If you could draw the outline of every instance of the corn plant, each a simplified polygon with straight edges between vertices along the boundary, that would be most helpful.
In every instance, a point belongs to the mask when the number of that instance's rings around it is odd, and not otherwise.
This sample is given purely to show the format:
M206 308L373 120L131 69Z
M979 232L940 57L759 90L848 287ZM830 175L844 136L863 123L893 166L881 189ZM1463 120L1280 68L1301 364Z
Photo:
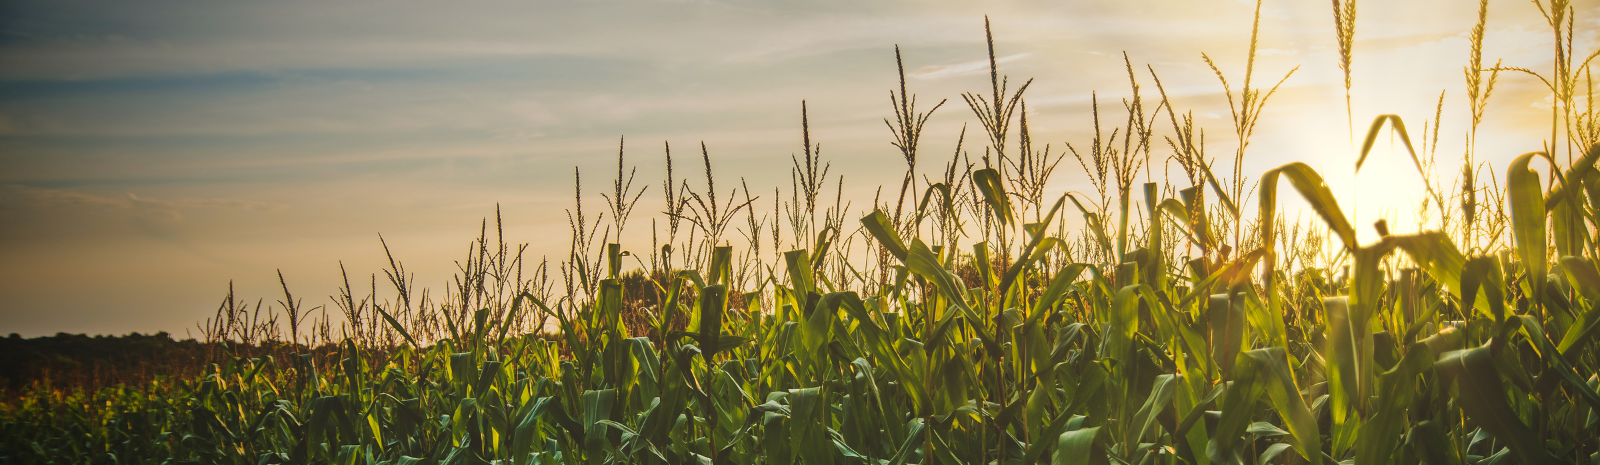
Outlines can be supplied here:
M1250 63L1233 122L1237 143L1232 178L1214 174L1192 115L1172 108L1152 67L1146 65L1163 98L1146 112L1131 58L1124 56L1131 83L1124 123L1102 140L1096 97L1095 138L1084 155L1068 145L1100 196L1046 192L1059 155L1033 149L1022 86L1007 90L989 29L990 92L963 95L989 140L979 165L958 145L939 178L916 181L917 142L929 112L917 113L902 83L890 128L908 169L895 200L852 212L811 137L802 105L803 156L795 155L787 204L775 190L771 212L744 183L719 195L704 143L705 190L672 177L670 151L664 188L665 243L652 231L648 265L617 238L639 198L619 147L617 176L607 194L610 231L582 212L585 193L576 181L570 253L558 264L566 294L556 294L545 264L525 279L520 247L488 242L487 220L445 299L413 298L410 276L394 257L385 273L397 297L379 299L375 274L365 299L346 282L337 299L348 320L339 338L324 328L301 345L302 308L280 275L292 335L274 350L248 351L275 320L243 319L232 293L210 328L238 340L190 375L92 390L64 391L41 387L18 393L0 407L0 460L6 463L649 464L1258 464L1457 465L1595 463L1600 445L1600 266L1600 143L1564 164L1549 150L1517 156L1478 204L1482 170L1469 163L1451 203L1431 179L1425 190L1435 208L1462 208L1463 225L1398 235L1376 222L1379 239L1364 245L1320 173L1301 162L1286 163L1257 177L1252 213L1240 162L1267 96L1250 87ZM1180 184L1154 182L1147 162L1159 134L1186 173ZM1382 115L1366 134L1362 161L1384 127L1412 146L1400 116ZM1277 202L1286 191L1307 201L1313 222L1287 221ZM727 230L743 212L743 252ZM1158 134L1154 123L1164 106L1174 133ZM1432 163L1412 152L1416 168L1427 177ZM831 178L837 189L831 208L824 193ZM1486 89L1470 108L1477 123ZM1504 216L1504 236L1486 222ZM772 259L761 251L770 230ZM1207 191L1224 205L1207 206Z

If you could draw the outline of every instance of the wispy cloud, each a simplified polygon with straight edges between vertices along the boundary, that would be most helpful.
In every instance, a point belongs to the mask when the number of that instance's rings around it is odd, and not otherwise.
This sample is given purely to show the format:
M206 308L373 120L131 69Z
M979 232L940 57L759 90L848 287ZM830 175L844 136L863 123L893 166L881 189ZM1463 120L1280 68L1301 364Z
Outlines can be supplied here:
M173 221L183 220L183 211L206 208L254 211L280 211L288 209L286 204L257 202L226 198L185 198L161 199L144 197L131 193L118 197L105 196L62 189L53 189L11 184L0 187L0 206L16 209L34 209L58 212L62 209L76 209L134 211Z
M907 74L908 77L917 79L932 80L979 74L988 74L990 62L985 59L954 64L925 66ZM996 64L1005 64L1028 57L1029 53L1021 53L995 58Z

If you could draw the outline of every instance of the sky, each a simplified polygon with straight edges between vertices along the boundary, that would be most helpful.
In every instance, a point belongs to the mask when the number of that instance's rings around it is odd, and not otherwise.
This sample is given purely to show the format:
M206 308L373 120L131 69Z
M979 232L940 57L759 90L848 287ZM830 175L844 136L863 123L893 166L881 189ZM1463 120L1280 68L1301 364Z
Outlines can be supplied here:
M789 157L801 151L800 102L807 102L813 139L844 180L845 195L863 205L880 186L896 187L904 168L882 120L893 115L885 98L897 84L893 47L903 51L909 88L924 106L949 99L930 119L921 144L928 159L951 154L963 124L971 124L967 149L979 149L976 120L959 95L989 90L983 18L992 21L1000 72L1015 82L1035 78L1025 95L1035 145L1088 144L1093 94L1109 120L1123 119L1120 101L1131 94L1122 53L1132 62L1146 99L1153 99L1152 67L1178 110L1194 112L1213 156L1235 150L1226 95L1200 54L1212 57L1236 89L1243 77L1254 3L1234 0L921 1L703 1L645 0L146 2L8 0L0 3L0 334L199 332L194 324L212 315L232 284L241 301L280 300L278 272L307 307L333 304L343 264L359 287L387 264L379 234L422 286L443 290L467 246L500 208L508 242L529 243L529 257L565 254L575 169L581 172L585 208L596 213L615 170L619 141L647 190L635 222L659 212L664 143L671 143L684 174L703 141L720 179L745 179L757 193L788 184ZM1362 226L1383 211L1408 210L1422 195L1422 179L1400 151L1381 143L1362 173L1355 174L1330 4L1322 1L1267 0L1262 7L1255 85L1269 84L1299 66L1268 104L1242 168L1250 176L1295 160L1320 169ZM1439 155L1442 177L1457 171L1467 124L1463 73L1476 1L1359 2L1352 95L1356 132L1379 114L1400 114L1416 133L1444 95ZM1500 79L1479 136L1478 157L1500 168L1517 154L1538 150L1548 136L1550 98L1535 78L1507 72ZM1491 0L1484 59L1547 73L1551 65L1551 35L1533 3ZM1579 52L1595 50L1600 2L1576 2ZM1049 196L1090 187L1070 157L1053 180ZM1156 149L1149 178L1165 180L1167 149Z

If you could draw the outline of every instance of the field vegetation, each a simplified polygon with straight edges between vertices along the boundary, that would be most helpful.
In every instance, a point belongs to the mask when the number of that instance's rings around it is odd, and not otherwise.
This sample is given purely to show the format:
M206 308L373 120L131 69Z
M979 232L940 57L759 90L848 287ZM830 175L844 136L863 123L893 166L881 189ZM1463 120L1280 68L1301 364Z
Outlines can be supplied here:
M1352 225L1318 172L1298 161L1259 174L1243 172L1256 122L1272 117L1269 102L1293 70L1255 70L1255 30L1244 70L1228 69L1206 57L1231 107L1231 154L1207 154L1194 114L1173 107L1155 69L1124 58L1130 87L1118 110L1094 109L1093 138L1053 149L1031 138L1026 108L1030 80L1012 80L997 67L991 34L989 86L952 101L918 101L901 77L886 123L905 165L905 176L862 207L845 201L841 180L811 137L802 103L802 146L790 165L792 184L769 193L715 175L707 147L662 147L668 168L659 185L636 180L619 143L615 179L599 194L604 212L583 209L597 193L576 182L569 254L535 263L500 236L498 211L460 262L454 285L438 294L417 287L399 260L367 280L346 281L330 307L306 308L284 283L282 299L250 305L230 293L214 317L199 326L204 340L193 373L90 389L60 389L37 383L10 391L0 411L0 463L651 464L1254 464L1459 465L1600 463L1600 267L1600 121L1592 102L1591 55L1574 50L1575 8L1563 0L1535 1L1548 20L1556 60L1548 71L1489 66L1481 55L1488 3L1482 0L1465 71L1471 128L1440 128L1438 113L1413 134L1400 117L1347 114L1352 142L1364 160L1380 136L1398 139L1428 183L1417 213L1429 223L1424 233L1391 235L1385 222ZM1472 146L1498 79L1531 79L1548 87L1552 100L1549 140L1501 168L1480 162ZM923 125L934 115L975 120L954 148L919 146ZM1353 65L1355 1L1333 0L1334 28L1346 77ZM1469 141L1456 176L1431 177L1440 132ZM1303 197L1314 218L1288 222L1278 205L1282 195ZM1078 169L1093 191L1053 193L1051 181ZM1152 179L1150 166L1167 158L1180 167L1182 178ZM612 239L633 228L649 228L651 243L620 244ZM647 188L660 189L663 205L639 204ZM1358 244L1356 228L1375 227L1379 239ZM635 209L659 213L643 225Z

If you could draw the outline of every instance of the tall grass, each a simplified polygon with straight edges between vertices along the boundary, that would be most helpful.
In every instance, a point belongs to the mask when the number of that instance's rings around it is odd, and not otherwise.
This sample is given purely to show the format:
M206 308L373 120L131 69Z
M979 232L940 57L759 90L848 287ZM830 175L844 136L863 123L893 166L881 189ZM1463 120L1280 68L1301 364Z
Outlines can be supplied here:
M1400 236L1377 221L1378 240L1363 245L1320 173L1297 161L1247 179L1242 162L1266 103L1293 70L1264 92L1254 84L1255 26L1239 91L1207 55L1232 111L1233 169L1218 170L1192 112L1174 108L1153 66L1144 66L1161 99L1150 107L1131 56L1122 118L1103 118L1096 93L1091 140L1066 145L1096 193L1056 194L1049 186L1065 153L1039 148L1029 130L1024 84L1012 88L995 59L994 33L985 21L990 69L988 89L962 95L984 135L981 156L962 132L949 160L920 172L922 126L944 102L919 112L901 74L887 123L907 170L897 190L856 211L810 133L808 109L801 102L801 151L792 157L790 186L764 199L744 182L718 185L708 144L700 144L703 180L678 177L667 145L661 212L651 217L651 244L644 251L618 241L646 187L635 188L622 143L602 214L587 215L581 173L575 172L569 253L534 267L485 220L445 294L431 297L392 254L382 290L375 272L364 288L346 278L331 318L325 307L306 310L287 288L278 306L246 305L231 293L201 333L217 346L198 376L74 393L39 388L20 393L0 410L0 461L24 463L560 463L1171 464L1316 463L1471 465L1593 462L1599 445L1600 269L1596 267L1600 176L1593 109L1578 110L1572 95L1592 91L1588 60L1557 62L1555 119L1568 137L1514 160L1503 174L1476 163L1472 146L1499 66L1484 70L1480 56L1487 2L1481 2L1467 74L1471 122L1459 181L1426 183L1433 230ZM1411 158L1425 176L1432 171L1444 105L1443 95ZM1557 53L1570 55L1574 8L1555 1L1543 7L1557 35ZM1314 221L1285 221L1277 206L1282 181L1307 202ZM1151 167L1159 136L1184 174L1158 182ZM1401 118L1383 114L1366 134L1362 159L1385 126L1414 148ZM1347 74L1355 9L1334 4ZM1551 167L1546 176L1530 170L1537 159ZM1562 162L1556 149L1583 148Z

